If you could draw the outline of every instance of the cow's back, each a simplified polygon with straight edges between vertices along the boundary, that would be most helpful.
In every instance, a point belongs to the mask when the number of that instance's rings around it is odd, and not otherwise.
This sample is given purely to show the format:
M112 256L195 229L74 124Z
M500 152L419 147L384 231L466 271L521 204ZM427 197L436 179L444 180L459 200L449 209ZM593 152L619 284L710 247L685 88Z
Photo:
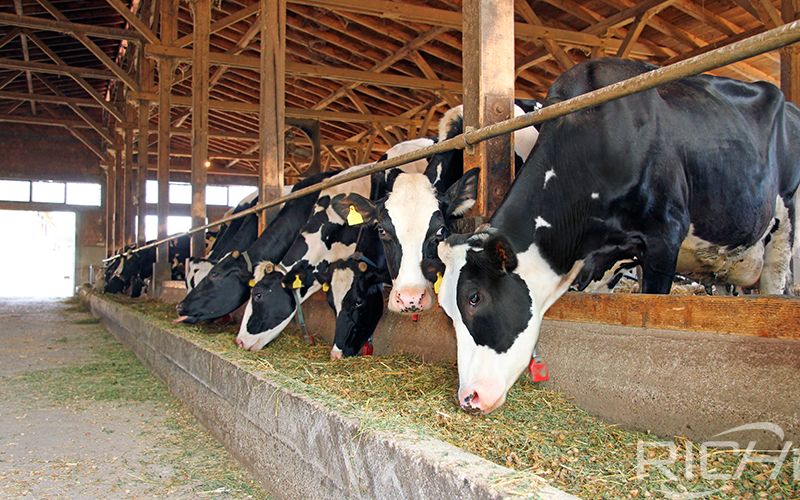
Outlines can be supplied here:
M545 140L547 128L555 138L551 158L565 157L566 166L574 171L576 163L592 165L586 176L627 207L668 210L687 208L696 233L709 241L728 246L752 245L766 231L773 215L776 195L796 191L798 180L797 150L800 139L796 108L785 102L779 89L767 82L749 83L705 75L680 80L554 120L544 125L540 141ZM558 79L548 93L548 105L627 79L656 68L650 64L613 59L601 59L577 66ZM633 220L646 217L646 212L636 211L627 215Z

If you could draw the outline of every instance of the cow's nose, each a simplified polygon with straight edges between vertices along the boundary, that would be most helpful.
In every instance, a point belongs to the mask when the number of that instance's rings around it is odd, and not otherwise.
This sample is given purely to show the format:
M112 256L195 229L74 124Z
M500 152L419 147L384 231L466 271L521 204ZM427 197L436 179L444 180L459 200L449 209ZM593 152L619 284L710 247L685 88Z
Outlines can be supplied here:
M469 413L477 413L482 411L480 398L478 392L474 390L470 389L465 393L460 393L459 398L459 404L461 408L465 411Z
M242 339L237 337L236 339L236 343L239 347L244 349L244 343Z
M403 312L415 312L425 309L425 305L427 297L427 291L424 287L420 289L414 289L398 291L395 296L395 302L399 310Z

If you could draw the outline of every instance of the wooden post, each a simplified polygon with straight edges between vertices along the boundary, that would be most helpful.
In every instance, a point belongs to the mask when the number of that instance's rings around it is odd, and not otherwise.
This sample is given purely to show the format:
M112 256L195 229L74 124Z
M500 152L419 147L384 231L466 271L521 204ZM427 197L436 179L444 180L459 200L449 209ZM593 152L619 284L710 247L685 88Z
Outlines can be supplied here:
M193 0L192 4L194 17L193 30L192 95L192 147L191 174L192 196L191 213L193 227L200 226L206 223L207 212L205 195L207 182L208 154L208 132L209 55L210 21L211 11L210 0ZM199 232L192 235L191 242L191 257L205 257L205 242L204 233Z
M124 241L126 245L135 243L136 239L135 230L135 218L134 197L135 191L134 158L133 144L134 140L133 123L135 113L135 109L130 105L126 105L126 126L124 129L124 160L125 180L123 188L124 192L125 207L124 214Z
M167 219L169 214L170 138L171 119L170 108L171 85L173 76L174 62L173 58L163 57L158 60L159 81L158 86L159 109L158 132L158 168L157 172L158 186L158 239L166 238L167 234ZM177 25L178 0L162 0L160 4L160 31L162 44L171 44L176 39ZM171 278L168 243L157 246L156 269L153 279L154 289L154 294L157 299L161 294L163 282Z
M514 79L514 0L463 0L463 58L464 120L465 129L469 127L482 127L513 117ZM480 168L480 190L475 212L485 217L491 215L501 202L512 180L513 174L513 140L510 134L482 142L464 152L465 169Z
M115 245L114 237L115 235L114 224L115 186L116 182L113 162L105 166L106 177L105 196L106 235L106 252L109 257L115 253L117 249Z
M149 100L139 100L138 113L138 143L137 156L138 166L136 191L137 205L137 241L140 246L146 243L145 224L147 211L146 196L146 185L149 162ZM143 49L140 53L140 85L143 91L150 91L153 83L153 64L150 59L144 58Z
M800 46L797 44L785 47L781 51L781 87L786 99L800 106ZM782 0L781 5L781 13L783 22L787 23L791 22L800 17L800 1L796 0ZM795 253L792 257L792 269L793 281L795 285L800 284L800 255Z
M260 89L259 117L260 121L259 152L260 156L259 171L259 194L261 203L281 195L284 179L284 135L285 113L284 83L285 75L285 35L286 7L285 0L260 0L261 10L260 20L261 26ZM264 211L259 218L259 233L264 231L268 213Z
M126 173L124 168L123 147L123 139L116 134L114 146L115 192L115 217L114 222L115 234L114 241L117 248L122 248L125 244L124 226L125 216L125 193Z

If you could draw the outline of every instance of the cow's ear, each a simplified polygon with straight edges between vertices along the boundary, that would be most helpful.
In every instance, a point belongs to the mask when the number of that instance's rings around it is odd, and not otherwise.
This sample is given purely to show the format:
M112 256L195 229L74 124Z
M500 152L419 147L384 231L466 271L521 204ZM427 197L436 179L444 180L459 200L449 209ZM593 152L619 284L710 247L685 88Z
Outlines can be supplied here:
M325 285L330 283L331 279L332 270L330 266L327 261L324 261L314 268L313 275L317 282L324 286Z
M517 267L518 261L516 255L512 246L508 239L501 235L493 235L486 239L484 243L484 252L493 268L503 273L507 273L512 271Z
M464 215L475 203L477 198L478 191L479 169L471 169L466 173L444 193L442 201L445 218Z
M346 195L342 194L338 195L331 200L331 205L336 213L350 225L357 225L363 223L369 223L374 221L376 216L376 207L371 201L356 193L351 193Z

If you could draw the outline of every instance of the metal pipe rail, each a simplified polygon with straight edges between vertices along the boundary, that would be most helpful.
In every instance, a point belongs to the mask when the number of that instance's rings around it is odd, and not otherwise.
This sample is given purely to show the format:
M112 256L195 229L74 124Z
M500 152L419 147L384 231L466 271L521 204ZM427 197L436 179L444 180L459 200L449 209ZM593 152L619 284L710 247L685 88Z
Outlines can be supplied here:
M437 154L467 147L476 143L610 101L662 85L678 79L694 75L792 44L800 41L800 19L754 36L685 60L616 83L546 107L534 112L499 122L479 129L469 130L455 137L421 149L346 172L326 180L221 219L165 238L102 260L108 263L127 253L135 253L264 210L301 197L369 175Z

